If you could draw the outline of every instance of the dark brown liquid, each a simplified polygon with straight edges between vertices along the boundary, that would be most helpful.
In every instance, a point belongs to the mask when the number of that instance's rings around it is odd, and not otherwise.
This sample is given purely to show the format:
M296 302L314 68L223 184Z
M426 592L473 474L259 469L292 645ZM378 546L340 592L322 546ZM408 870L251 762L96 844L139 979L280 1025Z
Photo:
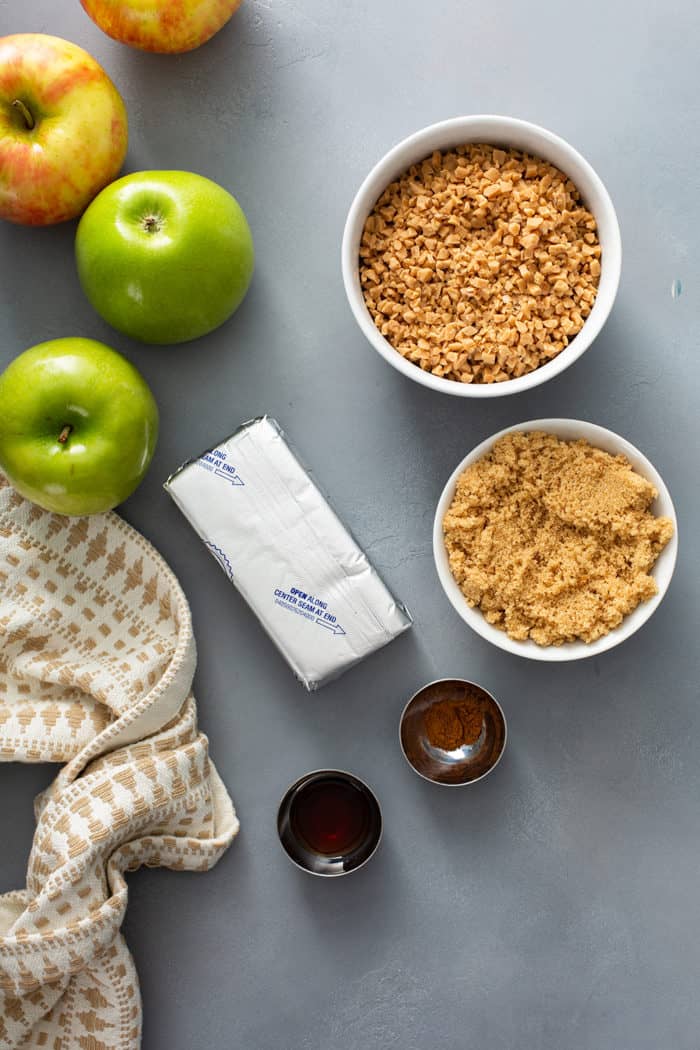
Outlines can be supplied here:
M368 800L360 790L348 782L333 778L325 778L308 783L300 789L293 801L290 817L293 833L313 852L329 856L344 855L361 845L371 830L371 812Z

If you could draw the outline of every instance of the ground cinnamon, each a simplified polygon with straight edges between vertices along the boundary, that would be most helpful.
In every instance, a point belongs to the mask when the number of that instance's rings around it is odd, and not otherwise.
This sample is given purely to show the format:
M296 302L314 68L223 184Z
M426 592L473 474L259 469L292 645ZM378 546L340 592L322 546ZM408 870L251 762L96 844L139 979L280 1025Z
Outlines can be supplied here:
M483 701L477 690L467 690L461 698L445 699L431 705L425 713L425 729L430 743L435 747L449 751L475 743L481 733L483 722Z

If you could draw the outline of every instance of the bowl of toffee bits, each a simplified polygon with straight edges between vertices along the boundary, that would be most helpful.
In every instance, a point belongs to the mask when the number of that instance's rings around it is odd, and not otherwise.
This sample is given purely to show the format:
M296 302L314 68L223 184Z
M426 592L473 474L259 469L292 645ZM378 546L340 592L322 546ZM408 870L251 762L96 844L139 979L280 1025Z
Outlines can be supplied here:
M531 123L500 116L460 117L429 126L399 143L369 172L350 208L343 237L342 265L345 290L356 321L371 344L391 366L422 385L459 396L491 397L524 391L557 375L581 356L600 331L612 308L621 274L621 242L616 213L604 185L587 161L563 139Z

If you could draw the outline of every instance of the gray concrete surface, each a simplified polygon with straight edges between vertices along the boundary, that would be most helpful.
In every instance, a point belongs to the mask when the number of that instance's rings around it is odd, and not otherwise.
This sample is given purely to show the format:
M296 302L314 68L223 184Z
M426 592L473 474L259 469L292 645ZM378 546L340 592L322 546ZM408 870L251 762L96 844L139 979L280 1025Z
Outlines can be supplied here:
M126 934L140 970L145 1008L144 1050L323 1050L343 1046L351 1050L696 1050L700 1044L698 901L700 866L697 547L699 153L698 7L689 0L588 3L578 9L546 0L407 4L399 0L247 0L229 27L199 52L179 58L148 56L111 43L84 15L78 2L0 3L0 31L39 30L68 36L100 58L124 94L132 125L127 170L176 167L199 170L235 192L250 218L257 246L257 272L249 296L232 322L197 344L172 349L140 347L108 329L83 300L71 262L73 229L0 229L2 361L44 339L72 334L100 337L132 358L151 383L162 411L162 436L150 475L122 511L169 559L191 601L200 654L196 685L202 723L241 815L241 836L217 869L205 876L149 871L132 876ZM386 366L359 335L346 306L339 271L339 246L346 209L368 167L401 136L436 119L468 112L501 112L534 120L564 135L590 159L608 185L619 212L624 244L623 280L613 315L594 347L567 373L533 393L476 405L420 389ZM670 593L650 623L624 647L572 667L531 664L497 651L463 627L439 589L429 548L433 506L451 468L476 442L509 423L552 414L592 419L628 437L656 463L675 499L682 529L680 559ZM278 417L390 584L415 613L415 631L313 697L297 686L246 608L159 486L174 466L263 410ZM397 746L397 718L405 700L426 679L451 674L474 677L500 697L510 722L509 750L495 775L471 790L445 792L414 777ZM276 803L290 780L323 764L349 768L373 784L384 806L386 838L374 862L353 877L329 883L303 876L282 855L275 834ZM30 802L52 771L0 765L0 891L21 886L33 825Z

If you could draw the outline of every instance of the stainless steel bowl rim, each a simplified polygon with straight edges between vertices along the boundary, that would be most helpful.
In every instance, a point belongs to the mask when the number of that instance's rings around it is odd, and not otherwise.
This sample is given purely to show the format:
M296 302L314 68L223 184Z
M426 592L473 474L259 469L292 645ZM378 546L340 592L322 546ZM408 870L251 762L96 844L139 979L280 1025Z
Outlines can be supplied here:
M497 767L501 760L505 751L508 737L508 728L506 716L501 705L494 695L480 683L467 679L452 677L434 679L420 687L410 698L405 705L400 715L398 730L400 747L405 760L414 773L425 781L440 787L456 788L472 786L485 778ZM424 691L436 685L448 683L449 682L457 682L475 687L485 693L492 701L498 710L502 719L504 731L503 743L499 754L494 763L479 776L472 780L453 783L435 780L420 772L409 759L404 748L401 731L406 712L415 699Z
M383 839L384 821L382 809L375 791L364 779L349 771L335 768L319 768L307 772L290 784L281 797L278 805L276 826L278 841L282 850L289 861L306 874L321 878L337 878L352 874L365 866L375 855ZM358 782L369 794L376 805L379 818L379 832L375 845L369 854L361 863L346 871L328 872L315 871L299 863L287 850L279 833L279 819L282 808L288 796L307 779L320 774L337 775L349 778Z

